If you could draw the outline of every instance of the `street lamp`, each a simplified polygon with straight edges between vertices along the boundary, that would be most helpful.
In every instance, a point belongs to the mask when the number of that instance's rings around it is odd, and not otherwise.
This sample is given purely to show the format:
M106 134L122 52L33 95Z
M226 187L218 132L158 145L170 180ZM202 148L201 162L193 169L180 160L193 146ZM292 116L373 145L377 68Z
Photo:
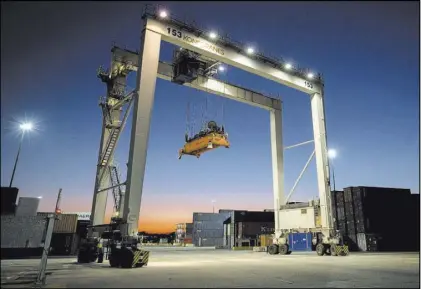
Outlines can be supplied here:
M329 149L328 152L328 157L332 162L330 162L330 166L332 170L333 189L333 191L336 191L335 177L333 163L333 158L334 159L336 158L337 154L336 150L334 149Z
M33 127L32 123L27 122L25 123L20 124L21 136L19 144L19 146L15 161L13 170L10 182L9 187L12 187L12 185L16 169L20 153L23 140L25 133L25 132L30 131L34 128Z

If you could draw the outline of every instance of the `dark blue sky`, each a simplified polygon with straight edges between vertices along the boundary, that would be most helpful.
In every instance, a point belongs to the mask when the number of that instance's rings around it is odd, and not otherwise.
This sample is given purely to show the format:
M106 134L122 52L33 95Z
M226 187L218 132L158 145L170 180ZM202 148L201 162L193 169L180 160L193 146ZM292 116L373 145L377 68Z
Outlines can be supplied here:
M360 185L404 187L419 193L419 2L261 2L167 3L168 10L182 17L192 19L206 27L219 30L242 42L253 44L259 50L268 54L285 57L300 65L323 73L325 80L325 97L329 146L338 149L338 158L334 161L337 188ZM63 187L63 209L83 211L90 209L100 134L101 116L98 100L105 92L105 87L96 76L96 70L100 64L109 66L111 41L138 50L143 3L121 2L39 2L24 3L2 2L1 91L1 170L2 185L8 185L18 144L12 121L26 118L38 122L39 131L25 139L15 181L22 195L33 196L43 195L42 208L53 207L53 199L59 187ZM142 215L149 217L159 216L158 205L171 208L180 219L190 216L192 210L211 210L211 199L217 199L217 207L259 208L272 207L272 179L268 112L212 96L209 100L211 116L224 105L224 121L232 146L229 150L221 149L206 154L199 160L187 157L179 161L176 157L178 149L183 145L187 101L200 105L205 102L206 94L158 79L149 146ZM312 131L309 98L304 94L230 67L223 78L269 94L280 94L284 102L284 144L288 145L312 139ZM312 150L311 145L285 152L285 191L289 191ZM293 199L305 200L318 195L314 161L297 188ZM120 163L124 164L127 158L129 129L124 134L117 152ZM171 45L162 45L162 59L171 60ZM218 180L218 186L209 186L210 180ZM135 76L131 75L130 84L133 88Z

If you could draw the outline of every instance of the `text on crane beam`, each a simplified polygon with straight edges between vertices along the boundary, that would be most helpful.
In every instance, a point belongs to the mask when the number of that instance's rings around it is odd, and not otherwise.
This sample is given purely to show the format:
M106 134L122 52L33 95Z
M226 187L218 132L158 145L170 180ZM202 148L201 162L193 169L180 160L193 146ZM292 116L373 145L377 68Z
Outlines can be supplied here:
M216 53L222 56L225 54L225 50L212 44L199 39L196 39L190 36L185 34L181 31L177 29L171 27L167 27L167 31L168 35L181 39L185 42L189 44L191 44L197 46L202 49L207 50L211 52Z

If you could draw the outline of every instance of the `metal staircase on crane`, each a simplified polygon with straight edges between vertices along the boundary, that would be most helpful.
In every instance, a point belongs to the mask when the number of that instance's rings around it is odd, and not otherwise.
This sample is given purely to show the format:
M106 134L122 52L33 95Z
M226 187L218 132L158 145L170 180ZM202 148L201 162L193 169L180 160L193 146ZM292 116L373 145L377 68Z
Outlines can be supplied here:
M115 165L111 165L110 167L109 165L110 179L111 183L112 191L114 202L114 208L115 212L119 212L120 208L120 202L122 195L122 190L120 184L120 179L117 166Z

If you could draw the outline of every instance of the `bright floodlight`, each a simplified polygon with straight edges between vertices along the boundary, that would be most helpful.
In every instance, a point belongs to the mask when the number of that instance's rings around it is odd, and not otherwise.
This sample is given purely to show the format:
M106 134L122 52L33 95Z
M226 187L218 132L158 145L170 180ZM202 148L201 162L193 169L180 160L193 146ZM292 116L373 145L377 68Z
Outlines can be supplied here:
M292 68L292 64L288 63L285 65L286 70L287 69L291 69Z
M23 123L20 125L20 129L24 131L30 131L33 127L31 123Z
M166 18L168 15L166 11L165 10L161 10L163 11L160 11L159 16L162 18Z
M247 53L250 54L254 53L254 49L250 47L248 48L247 49Z
M310 80L311 79L314 77L313 73L308 73L307 76Z
M328 157L332 159L336 158L337 154L336 150L332 149L329 149L328 152Z
M42 196L38 196L38 199L42 199Z
M222 73L225 69L225 67L221 65L218 67L219 72L220 70Z
M209 35L209 36L211 39L215 39L217 36L218 35L214 32L210 32Z

